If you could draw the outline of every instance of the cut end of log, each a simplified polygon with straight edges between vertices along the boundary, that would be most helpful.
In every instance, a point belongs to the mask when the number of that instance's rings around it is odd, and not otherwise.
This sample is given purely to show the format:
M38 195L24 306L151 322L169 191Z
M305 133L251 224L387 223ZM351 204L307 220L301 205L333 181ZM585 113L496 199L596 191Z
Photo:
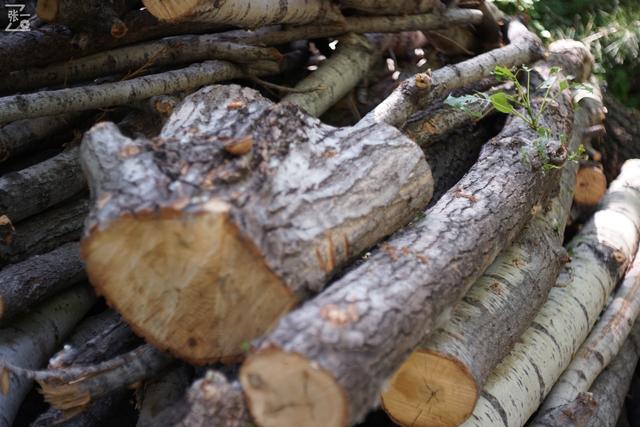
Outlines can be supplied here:
M391 379L388 387L381 397L383 408L395 422L407 426L457 426L461 424L471 415L478 397L478 389L474 379L466 367L442 354L421 350L413 353L395 373Z
M263 427L295 426L322 427L341 427L347 425L347 400L341 387L330 374L302 356L277 349L269 348L252 356L243 364L240 374L240 380L245 391L249 408L257 424Z
M586 206L594 206L600 202L606 191L607 187L607 181L601 167L588 165L580 168L577 174L576 189L575 188L574 201L579 204Z
M59 6L59 0L37 0L36 10L37 16L42 20L46 22L54 22L58 14Z
M176 208L163 210L158 213L123 216L112 222L103 230L94 229L82 243L82 253L90 280L94 286L121 314L134 330L155 346L164 349L192 363L206 363L237 358L243 354L243 343L267 332L277 319L295 304L295 298L265 264L253 245L244 238L229 219L229 205L213 200L196 213L187 214Z
M151 14L160 20L165 21L177 21L183 19L193 13L194 9L200 2L197 0L143 0L143 4Z
M111 26L111 33L112 37L116 38L120 38L124 37L127 33L128 32L128 28L127 26L122 20L118 19L114 19Z

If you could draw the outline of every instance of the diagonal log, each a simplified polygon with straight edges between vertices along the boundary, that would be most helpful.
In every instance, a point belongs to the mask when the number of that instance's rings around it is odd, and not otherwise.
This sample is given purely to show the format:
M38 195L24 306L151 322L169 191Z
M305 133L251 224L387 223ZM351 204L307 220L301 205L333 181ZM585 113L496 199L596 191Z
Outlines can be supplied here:
M620 176L611 185L597 212L567 247L572 259L564 268L556 287L551 290L547 301L538 312L531 325L489 377L472 415L463 426L522 426L538 407L566 367L596 321L612 290L629 266L638 248L640 237L640 161L634 160L626 163Z
M541 416L537 416L535 420L528 424L529 427L586 427L593 418L598 408L598 403L593 397L592 393L580 392L574 400L555 408ZM602 423L598 426L602 427Z
M501 133L483 146L479 160L454 189L445 194L423 217L395 235L368 257L366 261L352 270L317 297L283 318L274 330L260 343L259 350L244 362L240 377L251 412L257 423L264 426L295 425L313 420L316 426L341 426L358 422L376 403L384 383L426 334L435 330L452 304L459 300L492 262L501 250L511 244L531 216L532 208L541 203L557 180L557 173L544 172L539 151L534 153L539 136L520 118L510 118ZM571 101L565 93L553 107L542 114L553 135L571 134ZM560 165L566 160L566 148L550 139L543 150ZM547 76L550 67L544 63L534 67L540 75ZM536 109L542 101L538 95L532 97ZM527 153L528 162L523 161L523 153Z
M320 290L332 275L367 248L410 221L429 200L432 190L431 174L420 149L397 130L384 124L349 128L332 128L300 112L292 105L273 105L254 91L233 85L207 87L185 99L168 121L158 139L133 141L121 135L112 124L100 124L86 134L82 146L82 161L89 178L94 204L81 250L91 282L145 339L193 362L200 363L243 354L241 343L260 335L297 302Z

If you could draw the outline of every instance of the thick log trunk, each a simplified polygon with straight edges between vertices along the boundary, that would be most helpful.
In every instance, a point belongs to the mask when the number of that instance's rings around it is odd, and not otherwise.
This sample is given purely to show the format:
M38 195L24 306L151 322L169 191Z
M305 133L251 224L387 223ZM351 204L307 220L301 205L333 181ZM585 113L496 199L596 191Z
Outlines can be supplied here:
M528 330L522 335L510 353L496 368L488 380L471 417L463 426L522 426L537 408L570 361L596 320L616 283L624 274L637 250L640 239L640 161L630 161L625 166L619 178L612 183L598 211L573 240L568 248L572 261L565 266L556 286L551 291L548 299L536 316Z
M574 400L580 392L587 392L599 374L611 361L619 351L629 334L636 319L640 313L640 254L636 254L632 268L626 275L613 298L593 329L574 357L570 364L556 383L539 410L541 414Z
M442 425L456 426L461 424L471 413L490 373L509 351L515 342L528 327L547 297L568 257L562 246L566 221L570 210L578 165L575 161L564 166L557 194L544 209L533 218L513 245L499 256L456 306L451 319L441 330L424 340L421 344L395 373L382 397L383 406L392 418L403 425L421 426ZM573 152L583 141L583 129L596 122L601 115L602 103L590 98L583 100L575 114L574 129L568 149Z
M139 392L141 398L138 403L140 410L139 416L136 427L155 427L161 425L166 425L165 420L166 415L163 411L173 406L183 398L186 390L189 386L192 375L192 369L186 365L181 363L170 368L156 377L146 381L143 387Z
M582 392L572 401L555 408L547 413L543 416L538 416L535 420L528 424L528 427L586 427L592 419L598 407L598 403L593 397L591 393Z
M620 416L635 370L638 365L638 360L640 356L640 322L636 322L629 336L620 350L609 366L600 374L590 390L594 398L598 404L596 411L587 427L615 427Z
M170 21L210 22L233 25L248 28L255 28L275 23L304 24L314 22L340 22L343 18L337 7L328 0L288 0L284 1L266 0L259 2L247 0L230 0L221 2L210 0L143 0L145 7L160 20Z
M533 208L542 201L558 178L556 174L542 171L542 161L533 147L539 139L534 131L519 118L510 118L500 135L485 144L478 161L462 180L419 220L390 239L358 266L335 283L325 292L281 320L277 327L262 341L258 352L245 361L240 376L253 417L262 426L297 425L313 419L318 426L341 426L357 422L376 404L384 383L426 334L436 329L451 305L458 301L501 251L512 242L529 219ZM543 113L545 123L554 135L571 133L570 98L560 95L558 103ZM544 149L560 166L566 158L566 149L550 140ZM543 64L535 67L543 76L547 76L548 66ZM540 106L540 99L533 95L534 104ZM523 161L522 153L526 153L529 162Z
M8 266L0 271L0 320L4 321L29 310L34 305L85 279L84 267L80 259L79 246L77 242L66 244L50 252L32 257L20 263Z
M11 363L30 368L38 368L45 364L47 359L61 343L64 338L93 305L95 297L88 287L83 286L72 289L54 297L15 323L0 329L0 359L2 363ZM20 377L14 376L0 368L3 392L0 396L0 427L10 427L24 397L31 387L31 381Z
M11 263L17 263L35 255L43 254L51 251L67 243L79 240L82 236L84 221L89 211L89 204L87 199L77 199L51 209L41 214L28 219L15 225L15 231L10 235L8 240L0 243L0 266Z
M112 0L108 1L98 0L85 0L80 2L73 0L38 0L36 10L39 18L46 22L53 22L64 25L75 31L81 31L105 33L117 38L124 36L128 30L126 24L120 19L125 13L138 6L138 0Z
M263 333L299 300L321 289L327 280L351 259L408 222L427 204L432 192L431 174L420 149L393 127L381 125L336 129L303 114L290 105L275 106L252 90L231 86L210 86L185 99L154 141L132 141L121 135L113 125L99 124L84 137L82 158L90 180L95 205L83 245L83 255L91 282L140 334L153 343L193 362L204 362L242 354L241 343Z
M86 180L81 170L78 147L77 146L47 160L17 172L8 173L0 177L0 212L8 216L14 224L21 220L41 212L73 196L86 188Z

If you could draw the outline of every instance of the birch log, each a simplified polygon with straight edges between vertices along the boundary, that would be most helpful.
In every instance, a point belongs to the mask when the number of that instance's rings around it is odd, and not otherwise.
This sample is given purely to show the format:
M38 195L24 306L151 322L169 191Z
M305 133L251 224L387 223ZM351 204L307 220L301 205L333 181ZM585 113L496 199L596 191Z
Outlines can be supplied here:
M634 160L626 163L620 176L611 185L597 212L572 241L568 249L572 260L565 267L556 286L551 290L548 300L541 308L528 330L522 335L509 354L496 368L488 379L472 415L463 426L522 426L542 402L561 373L566 368L596 320L616 283L624 274L637 250L640 237L640 161Z
M285 312L305 296L317 292L334 273L362 251L410 221L427 204L432 192L431 174L420 149L397 130L384 124L349 128L333 128L303 114L292 105L275 106L254 91L231 85L208 87L186 98L171 116L157 139L133 141L121 135L113 124L99 124L86 134L82 146L82 162L89 176L94 206L82 247L88 275L95 288L116 308L138 333L157 346L197 364L242 354L241 343L265 332Z
M74 147L40 163L19 171L6 174L0 177L0 212L8 216L10 220L14 223L43 211L48 208L69 198L86 188L86 180L81 170L78 147Z
M470 416L487 378L493 369L508 352L519 337L528 327L547 297L568 257L562 246L565 227L570 210L578 166L577 162L569 162L563 169L557 194L546 207L536 214L512 246L504 251L500 255L456 306L450 321L432 336L426 337L421 344L395 373L382 397L382 404L391 417L402 425L423 426L439 425L446 426L457 426ZM584 98L575 113L574 128L568 149L574 152L583 140L583 130L601 118L602 102L591 98Z
M435 330L452 304L459 300L501 251L512 242L529 219L534 208L557 181L556 173L545 173L533 147L538 139L534 131L518 118L510 118L501 133L484 146L478 161L461 181L429 210L424 217L391 238L363 262L314 299L282 319L274 330L260 343L259 351L248 358L243 365L240 377L252 415L260 426L294 425L341 426L358 422L376 404L384 383L418 344L425 334ZM543 113L544 121L552 130L552 135L571 134L570 97L560 95L559 102ZM548 155L560 166L566 158L565 148L549 140ZM540 63L536 68L543 76L548 74L548 66ZM522 153L527 153L531 163L522 162ZM539 106L540 99L533 95L534 105Z
M86 286L74 288L54 297L36 309L27 316L23 317L13 324L0 329L0 361L7 362L30 368L38 368L45 364L47 359L64 338L91 307L96 299L93 294ZM2 379L2 394L0 394L0 427L10 427L21 403L31 386L31 381L2 371L0 375Z
M613 298L593 329L567 368L551 390L540 410L541 414L575 399L579 393L588 391L590 387L600 373L611 361L619 351L630 332L635 321L640 313L640 256L636 254L632 268L626 275Z
M20 263L7 266L0 271L0 320L4 321L29 310L34 305L85 279L85 275L79 252L79 246L77 242L72 242L64 245L50 252L32 257Z
M597 378L590 391L599 406L587 427L616 427L618 421L637 366L640 355L640 322L636 322L626 341L610 364Z
M537 416L535 420L528 424L528 427L587 427L597 410L598 404L591 393L580 392L574 400L560 406L554 408L550 411L546 412L543 416Z
M304 24L315 22L339 22L342 18L340 11L330 0L265 0L258 2L247 0L232 0L221 2L210 0L143 0L145 7L156 17L161 20L170 21L211 22L233 25L248 28L255 28L275 23Z

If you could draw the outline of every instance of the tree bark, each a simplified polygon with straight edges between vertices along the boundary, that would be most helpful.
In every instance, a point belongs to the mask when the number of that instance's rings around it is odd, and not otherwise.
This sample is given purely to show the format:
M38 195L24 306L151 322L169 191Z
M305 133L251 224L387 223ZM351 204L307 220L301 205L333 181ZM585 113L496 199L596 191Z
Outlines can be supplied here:
M220 24L226 24L248 28L255 28L271 24L283 23L294 24L305 24L313 22L339 22L343 19L339 9L328 0L288 0L284 1L266 0L259 2L252 2L248 0L231 0L220 2L209 0L143 0L145 7L160 20L169 21L214 22Z
M117 38L124 36L128 29L126 25L120 18L127 12L137 7L139 2L135 0L112 0L108 1L98 0L86 0L79 2L72 0L38 0L36 10L39 18L46 22L53 22L65 25L75 31L83 31L109 34Z
M156 377L147 381L140 392L141 400L139 403L140 408L140 412L136 427L155 427L164 423L164 418L166 415L163 411L181 400L184 396L186 390L189 386L192 374L192 369L188 366L182 363L165 371Z
M446 66L435 71L431 75L427 73L418 74L413 78L407 79L394 90L391 95L365 116L364 121L377 123L382 122L402 127L413 113L422 109L434 100L443 97L453 90L470 84L476 81L489 76L498 64L509 68L529 63L542 57L544 53L540 40L517 21L512 21L509 25L509 39L511 43L507 46L490 51L460 63Z
M593 385L590 391L598 404L597 410L587 427L616 427L623 405L637 366L640 355L640 322L636 322L629 336L620 350L611 363L599 376Z
M535 420L528 424L529 427L586 427L592 419L597 410L598 404L591 393L580 392L574 400L555 408L547 413L543 416L538 416Z
M67 288L79 282L85 278L84 268L79 255L79 246L77 242L72 242L64 245L52 251L42 255L37 255L17 264L7 266L0 271L0 320L4 321L29 310L34 305L41 302Z
M441 12L446 9L445 5L439 0L395 0L391 1L383 0L338 0L342 8L353 9L362 12L378 15L399 15L429 12L435 10Z
M74 147L59 154L47 160L17 172L11 172L0 177L0 211L7 215L10 220L14 223L39 213L77 194L86 188L86 180L81 170L78 147Z
M440 425L445 426L457 426L470 416L487 378L496 365L507 355L515 342L530 325L538 310L545 302L568 256L562 246L565 226L570 209L576 180L577 162L568 162L562 172L557 195L532 219L513 245L500 255L457 305L450 320L437 333L426 337L421 344L395 373L382 397L382 404L392 418L403 425L422 426ZM602 103L588 97L582 101L575 114L574 128L568 149L574 152L582 142L584 129L597 122L601 115Z
M436 329L451 305L458 301L501 251L512 242L529 219L533 208L542 201L557 179L557 174L542 171L542 162L533 148L539 138L520 118L510 118L501 133L484 146L478 161L459 183L433 206L424 217L391 238L362 263L332 285L328 290L281 320L276 328L260 344L259 351L245 361L240 376L251 412L257 423L264 426L297 425L311 419L319 426L347 425L362 419L368 410L375 406L384 383L426 334ZM558 103L544 113L544 123L550 127L553 135L571 134L570 99L560 95ZM566 149L550 140L544 150L561 166L566 157ZM535 67L544 77L548 74L548 65ZM534 106L540 106L540 98L533 96ZM529 162L523 162L522 153L528 153Z
M81 238L84 221L89 211L89 202L85 199L77 199L51 209L41 214L28 219L15 225L15 232L10 236L9 241L0 243L0 266L12 263L17 263L35 255L43 254L51 251L66 243L77 241Z
M1 363L13 363L30 368L37 368L43 365L64 338L91 307L96 300L93 294L85 285L67 291L51 299L15 323L0 329L0 355ZM0 368L3 392L0 396L0 427L10 427L22 401L31 387L31 381L23 378L11 375Z
M522 426L544 399L557 379L568 365L599 315L617 281L623 276L637 250L640 237L640 161L628 161L618 179L612 183L600 206L599 210L572 241L568 248L572 261L565 266L556 286L551 291L548 299L536 316L528 330L522 335L509 354L496 368L488 379L472 415L464 426Z
M82 161L88 174L95 205L83 244L83 255L91 282L139 333L151 342L190 361L200 363L243 354L241 343L262 334L298 301L320 290L331 276L361 252L411 220L427 204L432 192L431 174L420 149L397 130L385 125L335 129L307 116L290 105L275 106L254 91L233 86L210 86L186 98L169 119L158 139L132 141L121 135L113 125L100 124L86 134L82 147Z
M556 383L541 407L540 413L544 413L554 408L565 404L575 399L579 393L588 391L590 387L600 373L611 361L619 351L630 332L634 323L640 312L640 254L636 254L632 268L626 275L613 298L593 329L574 357L570 364Z

